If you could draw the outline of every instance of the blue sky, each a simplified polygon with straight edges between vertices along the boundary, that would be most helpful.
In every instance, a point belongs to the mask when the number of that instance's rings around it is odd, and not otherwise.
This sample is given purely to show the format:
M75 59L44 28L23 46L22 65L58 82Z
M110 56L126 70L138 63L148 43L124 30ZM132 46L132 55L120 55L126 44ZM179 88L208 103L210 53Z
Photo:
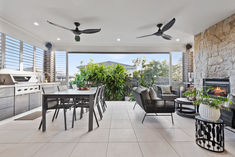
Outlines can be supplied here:
M126 64L133 65L132 61L138 57L140 58L144 58L145 57L147 61L147 63L153 60L157 60L161 61L165 60L169 61L169 55L167 54L77 54L79 53L71 54L70 52L69 57L69 75L74 75L79 70L75 67L79 66L81 61L83 61L83 65L85 65L90 62L91 59L93 59L95 64L96 63L108 61L112 61L121 63ZM182 53L175 52L174 54L173 52L173 56L172 58L173 64L177 64L181 58L182 54Z

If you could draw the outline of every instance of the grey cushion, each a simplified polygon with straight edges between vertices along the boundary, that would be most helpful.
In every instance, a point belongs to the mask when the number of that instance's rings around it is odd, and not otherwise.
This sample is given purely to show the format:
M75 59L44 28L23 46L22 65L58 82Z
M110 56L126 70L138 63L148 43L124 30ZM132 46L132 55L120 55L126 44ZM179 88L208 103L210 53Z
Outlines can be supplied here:
M171 86L161 86L162 94L171 94L172 93L171 88Z
M147 90L147 88L138 87L134 87L133 90L138 93L140 94L143 90Z
M155 91L158 98L162 98L162 92L161 87L156 85L157 84L153 84L153 88Z
M176 99L178 96L174 94L162 94L162 99L170 101Z
M143 101L150 100L151 100L149 93L149 89L145 89L147 90L143 90L141 93Z
M149 93L151 100L159 100L161 98L158 98L156 93L154 89L152 88L154 87L150 87L149 89Z

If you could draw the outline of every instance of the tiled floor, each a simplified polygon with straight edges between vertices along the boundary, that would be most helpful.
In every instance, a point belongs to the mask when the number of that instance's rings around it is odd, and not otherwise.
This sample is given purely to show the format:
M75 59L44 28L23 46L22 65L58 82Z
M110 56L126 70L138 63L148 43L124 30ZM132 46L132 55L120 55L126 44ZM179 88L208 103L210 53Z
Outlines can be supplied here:
M53 112L47 113L47 131L43 133L37 129L41 118L31 121L14 121L8 120L7 123L0 125L0 157L107 157L190 157L217 157L215 156L235 157L235 133L225 130L225 145L226 151L223 153L213 153L202 149L195 144L194 129L194 120L192 119L180 117L174 114L175 124L172 125L170 117L147 117L143 125L141 122L144 112L137 106L134 111L132 108L134 104L133 102L107 102L108 108L104 115L103 119L100 123L100 127L96 128L96 123L94 123L95 129L91 132L87 132L87 113L82 120L77 120L73 129L71 127L71 119L72 111L68 111L68 130L64 131L63 116L62 112L52 124L51 120Z

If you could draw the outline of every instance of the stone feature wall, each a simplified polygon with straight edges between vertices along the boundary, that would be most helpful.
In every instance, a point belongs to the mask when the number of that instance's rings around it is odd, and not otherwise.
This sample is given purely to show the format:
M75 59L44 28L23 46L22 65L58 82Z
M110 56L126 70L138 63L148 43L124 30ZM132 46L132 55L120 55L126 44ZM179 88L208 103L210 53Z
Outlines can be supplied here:
M234 14L222 21L210 27L204 31L194 37L194 79L195 87L201 90L203 78L221 78L228 77L230 78L231 90L232 93L235 94L235 14Z

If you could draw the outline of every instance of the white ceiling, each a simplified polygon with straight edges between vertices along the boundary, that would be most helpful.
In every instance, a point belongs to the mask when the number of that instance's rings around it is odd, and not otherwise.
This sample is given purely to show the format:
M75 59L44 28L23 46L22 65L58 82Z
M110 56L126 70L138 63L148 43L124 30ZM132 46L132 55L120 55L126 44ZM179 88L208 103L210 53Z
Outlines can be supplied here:
M199 33L214 24L235 13L235 0L0 0L0 13L2 24L0 28L1 31L7 30L7 33L14 34L14 31L9 31L7 25L3 27L3 22L10 24L15 27L19 28L25 32L25 34L29 34L38 40L42 45L46 41L52 41L55 50L80 51L103 51L132 52L141 51L145 52L180 51L184 50L184 45L189 42L193 42L193 35ZM74 36L71 32L49 25L46 21L46 19L70 28L74 28L73 22L77 21L81 23L80 29L95 28L102 28L100 33L89 35L81 35L81 42L74 42ZM139 36L153 33L157 31L156 23L166 23L174 17L176 18L176 24L166 33L173 36L173 40L168 41L156 36L140 39L135 38ZM37 27L33 25L35 21L41 24ZM119 42L115 41L118 37L122 40ZM180 42L175 41L176 38L180 38ZM58 36L61 40L57 41Z

